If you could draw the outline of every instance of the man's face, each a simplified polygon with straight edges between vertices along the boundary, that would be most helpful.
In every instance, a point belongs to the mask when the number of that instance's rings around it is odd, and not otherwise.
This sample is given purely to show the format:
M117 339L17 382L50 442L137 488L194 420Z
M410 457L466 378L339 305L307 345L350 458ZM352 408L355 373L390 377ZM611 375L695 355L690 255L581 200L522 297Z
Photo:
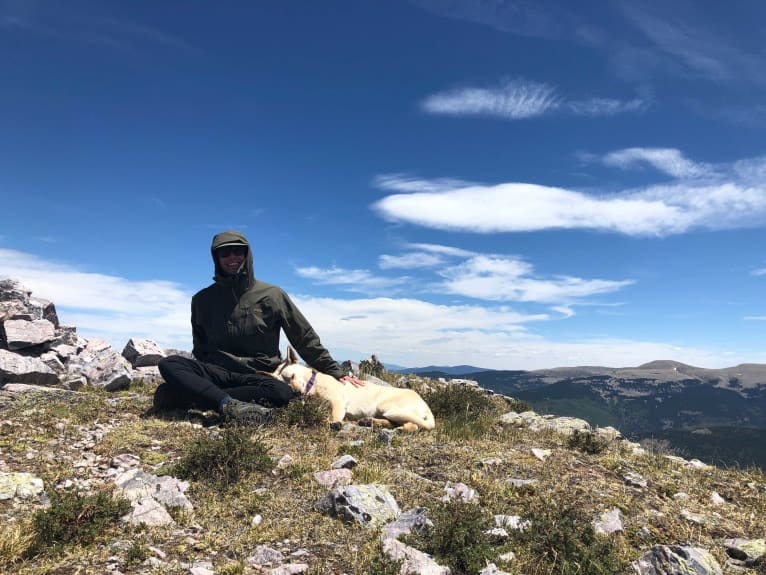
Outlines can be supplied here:
M247 254L247 247L243 246L227 246L220 248L215 252L220 269L227 275L233 276L237 274Z

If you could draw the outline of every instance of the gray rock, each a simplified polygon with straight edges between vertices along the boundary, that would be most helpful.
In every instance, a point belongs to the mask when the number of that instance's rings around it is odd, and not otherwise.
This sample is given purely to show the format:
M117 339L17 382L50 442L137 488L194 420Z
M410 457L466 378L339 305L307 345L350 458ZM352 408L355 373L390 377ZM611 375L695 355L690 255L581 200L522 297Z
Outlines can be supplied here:
M348 469L352 469L358 465L357 460L353 456L346 454L337 459L332 463L331 467L334 469L341 469L343 468Z
M401 514L398 504L385 486L376 484L368 484L366 485L348 485L333 489L328 496L317 502L315 506L318 510L333 512L339 517L350 522L354 522L367 527L377 527L397 518Z
M16 498L25 499L39 496L44 493L44 485L43 480L27 472L0 472L0 500L4 500Z
M75 357L70 359L70 370L86 378L90 386L102 388L109 391L121 389L129 385L133 375L129 363L106 342L98 339L90 339L82 352Z
M13 383L8 383L3 385L1 389L4 391L12 393L45 393L55 395L69 395L75 392L68 389L66 389L29 384Z
M165 508L157 501L148 495L131 501L131 505L132 509L129 513L122 517L123 521L135 525L141 524L151 526L170 525L175 523Z
M402 535L410 534L414 530L418 530L427 527L432 527L433 523L427 518L426 509L422 507L418 507L409 510L403 513L394 521L386 524L383 528L381 539L393 538L397 539Z
M314 473L314 479L321 485L325 487L332 487L350 484L353 478L352 471L348 469L332 469L334 470L319 471Z
M488 565L479 572L479 575L512 575L505 571L501 570L493 563L489 563Z
M401 561L401 567L400 573L403 575L450 575L450 569L435 562L433 558L429 555L412 547L408 546L394 538L387 538L382 543L382 547L383 553L393 561Z
M12 382L15 383L23 383L41 385L54 385L58 383L59 379L55 372L43 362L39 359L34 357L26 357L4 349L0 349L0 383Z
M260 545L255 549L254 553L245 560L247 566L260 566L281 564L284 560L284 555L278 550L264 545Z
M644 477L637 473L633 472L626 472L623 477L625 483L633 487L643 488L647 488L647 481Z
M50 321L43 319L29 321L12 319L4 321L3 326L6 344L9 350L14 351L36 346L54 340L54 326Z
M608 535L617 532L623 531L622 514L620 510L616 508L613 509L602 513L599 519L593 522L593 526L596 533Z
M442 502L457 501L465 503L471 502L478 503L478 495L475 490L460 482L459 482L452 486L448 483L443 490L447 493L441 499Z
M155 366L165 357L165 353L161 347L153 340L145 339L130 339L127 343L122 352L122 356L130 362L133 368L142 367Z
M632 564L638 575L723 575L721 568L713 556L706 549L691 547L657 545Z
M308 570L309 567L308 564L302 563L288 563L274 568L268 571L268 575L294 575L298 574L303 573Z
M118 492L132 502L147 497L152 498L166 507L178 507L187 511L193 511L193 505L184 494L189 487L189 483L170 476L159 477L145 472L138 468L134 467L117 476L114 480Z
M728 556L746 566L750 566L755 564L761 559L766 556L766 539L750 539L736 538L725 540L726 550Z

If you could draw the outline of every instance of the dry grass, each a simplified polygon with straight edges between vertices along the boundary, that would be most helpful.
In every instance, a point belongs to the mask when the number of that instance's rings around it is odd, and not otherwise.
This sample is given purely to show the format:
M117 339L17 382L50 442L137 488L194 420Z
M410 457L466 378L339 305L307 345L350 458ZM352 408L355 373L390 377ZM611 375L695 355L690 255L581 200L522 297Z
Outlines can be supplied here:
M30 521L38 505L28 502L0 501L0 571L30 575L105 572L109 557L118 557L122 573L186 573L173 562L212 561L220 574L256 573L244 561L261 543L290 552L305 550L310 574L396 574L399 568L381 556L377 533L316 512L313 505L329 491L314 480L314 472L328 469L338 456L351 453L360 463L353 471L354 483L384 483L404 510L422 506L437 514L446 484L464 483L477 491L482 518L497 514L520 515L540 524L536 537L512 537L508 545L517 553L517 562L502 567L513 574L550 575L573 572L571 560L596 561L587 551L588 543L610 560L591 565L591 573L619 572L654 544L694 544L710 549L722 563L725 559L720 539L730 537L759 538L766 532L766 478L760 469L696 469L671 461L660 452L638 457L619 444L593 447L590 441L573 440L552 432L536 432L500 426L496 421L504 406L493 398L478 414L465 407L463 395L444 400L435 432L396 435L392 446L379 442L376 430L360 428L335 432L326 425L326 406L301 403L265 431L251 434L250 439L265 446L274 462L288 454L293 462L284 468L251 467L228 487L194 478L188 494L196 508L192 515L175 515L177 526L111 533L112 540L65 548L60 555L22 559L31 542ZM149 472L182 462L194 442L217 432L181 419L160 419L143 416L150 404L151 387L141 384L118 396L97 392L58 398L34 395L0 399L0 457L4 471L28 471L43 478L49 493L60 481L82 479L86 470L72 466L84 448L73 448L84 436L101 430L89 449L103 466L120 453L136 454ZM586 525L604 511L614 508L622 510L624 532L612 537L592 540ZM151 547L162 550L166 567L152 569L143 564ZM640 473L648 482L647 488L628 487L622 477L628 472ZM683 508L712 518L700 526L680 517ZM535 486L516 488L506 483L508 478L537 479ZM532 456L532 446L553 451L544 462ZM471 512L454 517L471 534ZM709 496L714 490L728 502L714 507ZM540 551L561 544L556 558ZM483 421L473 429L467 424L474 415ZM562 536L554 540L540 539L541 532ZM455 533L432 534L447 542ZM462 405L451 419L449 406ZM689 495L684 501L674 497L679 491ZM499 553L503 545L489 547L491 553ZM256 514L263 520L254 526Z

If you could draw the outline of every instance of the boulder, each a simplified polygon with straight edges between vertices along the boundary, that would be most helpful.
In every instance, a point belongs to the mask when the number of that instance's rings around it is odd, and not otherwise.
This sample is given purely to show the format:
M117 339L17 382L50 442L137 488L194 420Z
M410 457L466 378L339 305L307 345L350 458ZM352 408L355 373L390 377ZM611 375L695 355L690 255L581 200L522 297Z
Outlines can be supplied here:
M59 380L57 375L51 368L38 358L22 356L16 353L2 349L0 349L0 383L22 383L42 385L56 385Z
M8 349L14 351L36 346L52 341L55 336L55 327L50 321L43 319L39 319L31 321L20 319L10 319L3 322L3 328L5 335L5 341Z
M154 341L147 339L130 339L127 343L122 352L122 356L130 362L133 368L152 366L156 366L161 359L165 357L165 353L161 347Z
M363 485L347 485L333 489L328 496L317 502L316 508L321 511L332 512L343 519L352 522L368 527L377 527L397 518L401 514L398 504L385 486L376 484L365 484Z
M647 552L637 561L632 564L638 575L722 575L722 570L718 563L711 553L703 548L676 546L657 545Z
M84 376L87 380L89 385L111 391L127 387L132 379L133 375L130 364L105 341L95 338L88 341L81 353L70 359L68 369L71 374Z

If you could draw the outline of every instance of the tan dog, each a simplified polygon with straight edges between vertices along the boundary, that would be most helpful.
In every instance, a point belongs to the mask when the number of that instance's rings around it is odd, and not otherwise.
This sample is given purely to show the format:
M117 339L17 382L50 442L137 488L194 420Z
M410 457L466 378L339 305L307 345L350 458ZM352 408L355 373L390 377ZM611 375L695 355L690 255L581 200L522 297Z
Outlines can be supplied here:
M306 395L315 395L331 403L331 424L338 427L345 417L355 420L364 420L383 427L390 427L391 423L398 424L406 431L415 431L419 429L432 430L436 424L430 409L418 393L410 389L383 386L369 382L361 387L356 387L348 383L344 384L331 376L317 372L309 367L298 363L297 355L292 348L288 347L287 358L273 374L289 385L293 390Z

